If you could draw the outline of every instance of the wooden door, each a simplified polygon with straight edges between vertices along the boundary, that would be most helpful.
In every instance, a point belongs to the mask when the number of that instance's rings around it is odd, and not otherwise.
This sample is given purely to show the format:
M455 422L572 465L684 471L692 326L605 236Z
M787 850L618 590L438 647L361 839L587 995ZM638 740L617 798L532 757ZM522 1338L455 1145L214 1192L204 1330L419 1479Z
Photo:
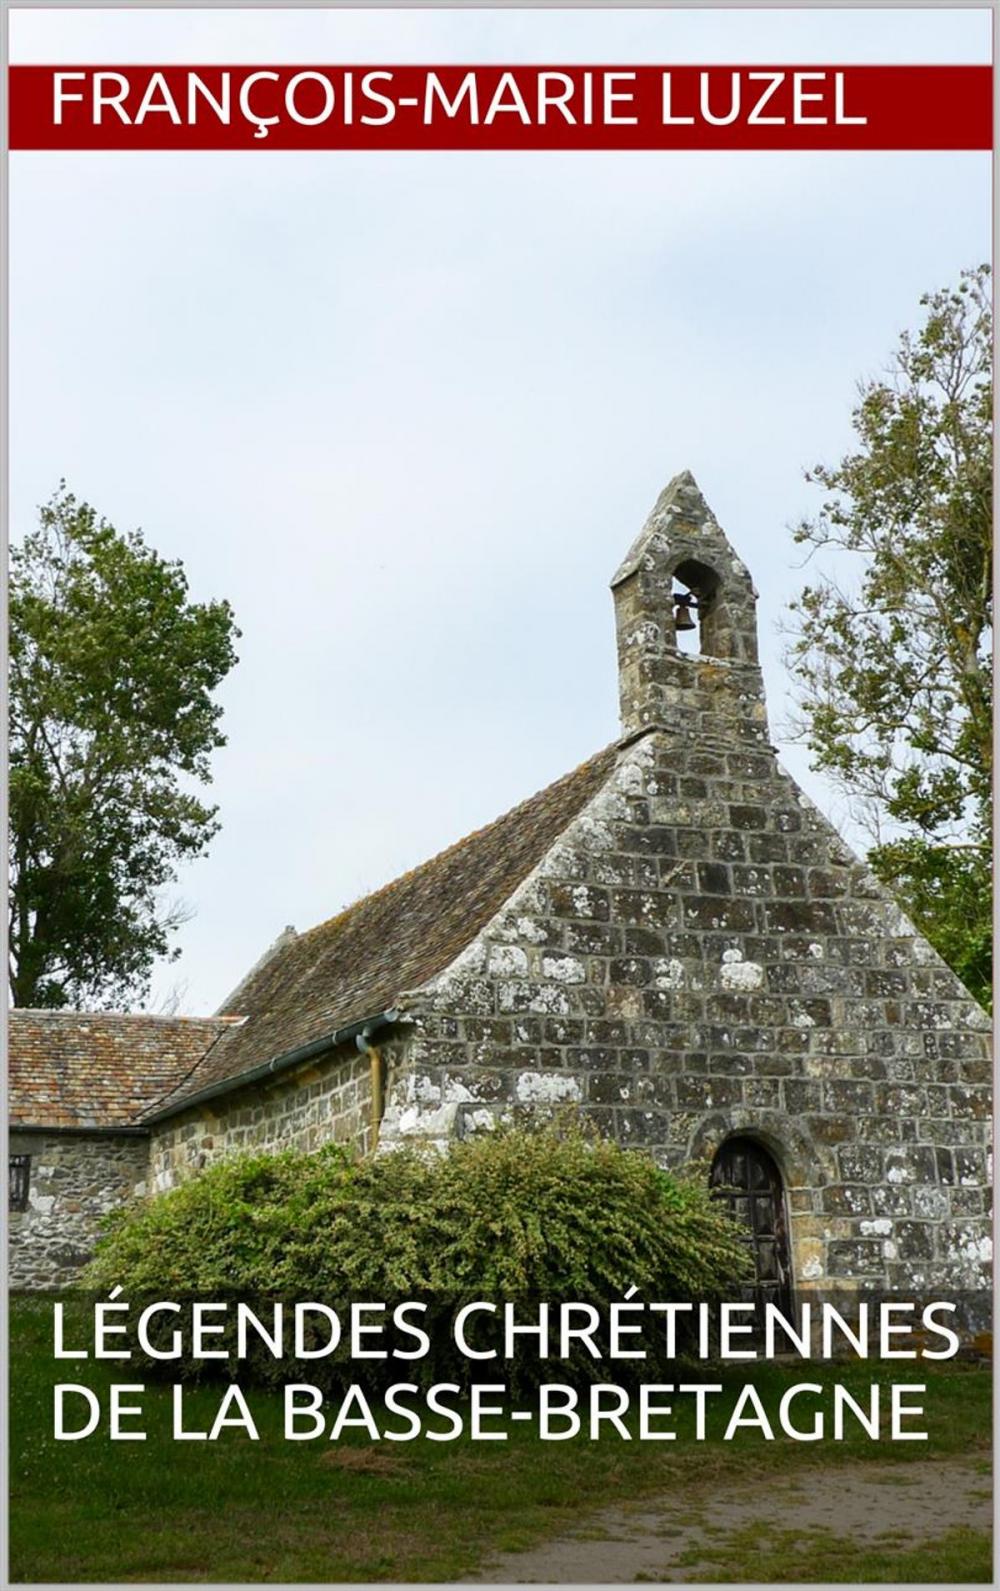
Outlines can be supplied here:
M774 1160L762 1145L747 1137L732 1137L720 1146L713 1163L710 1180L713 1197L724 1201L731 1215L744 1230L754 1263L754 1280L744 1289L744 1299L758 1303L771 1302L790 1316L792 1303L791 1270L785 1198L781 1174Z

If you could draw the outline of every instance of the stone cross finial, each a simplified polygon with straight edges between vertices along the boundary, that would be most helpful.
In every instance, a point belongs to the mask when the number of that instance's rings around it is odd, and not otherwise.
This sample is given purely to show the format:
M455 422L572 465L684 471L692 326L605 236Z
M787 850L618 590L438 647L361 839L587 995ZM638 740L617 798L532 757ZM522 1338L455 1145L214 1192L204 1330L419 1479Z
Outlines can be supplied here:
M671 479L612 580L618 641L619 685L623 734L627 739L657 725L712 741L767 742L768 732L763 686L757 654L756 595L749 573L735 553L689 470ZM695 595L700 648L697 656L678 649L675 622L675 592Z

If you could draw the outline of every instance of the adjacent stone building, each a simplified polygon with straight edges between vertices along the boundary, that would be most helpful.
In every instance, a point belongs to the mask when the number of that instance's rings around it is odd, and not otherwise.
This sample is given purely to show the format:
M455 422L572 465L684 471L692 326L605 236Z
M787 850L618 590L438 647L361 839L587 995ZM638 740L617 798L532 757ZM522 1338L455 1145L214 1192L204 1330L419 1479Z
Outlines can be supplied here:
M90 1255L102 1216L130 1198L143 1196L147 1190L150 1131L139 1123L143 1112L192 1069L231 1023L221 1018L202 1020L27 1010L9 1012L8 1081L11 1105L9 1148L9 1253L11 1286L24 1289L72 1283Z
M622 736L574 772L436 858L303 935L286 931L213 1020L203 1022L12 1012L15 1107L32 1161L15 1242L15 1280L38 1286L63 1281L89 1244L93 1214L123 1194L162 1189L236 1149L349 1141L361 1151L412 1141L440 1145L516 1111L575 1105L602 1131L672 1167L696 1160L751 1234L761 1285L783 1299L805 1285L914 1289L982 1289L989 1260L988 1148L991 1075L986 1015L780 765L769 741L751 580L688 473L668 485L614 579ZM85 1042L86 1025L135 1058L113 1075ZM60 1030L74 1033L84 1059L69 1083L58 1062ZM677 631L696 614L698 651L680 650ZM70 1107L78 1112L72 1130L58 1119Z

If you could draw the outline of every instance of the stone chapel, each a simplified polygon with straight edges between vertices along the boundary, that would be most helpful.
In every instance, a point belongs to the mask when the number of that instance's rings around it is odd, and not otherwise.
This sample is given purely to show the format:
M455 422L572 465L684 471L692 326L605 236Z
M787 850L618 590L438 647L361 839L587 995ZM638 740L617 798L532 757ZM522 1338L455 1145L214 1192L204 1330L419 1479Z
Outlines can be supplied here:
M989 1266L989 1019L866 867L781 767L771 744L758 657L754 585L688 472L670 482L613 578L621 707L620 737L573 772L445 852L307 932L285 931L214 1017L195 1019L43 1010L10 1012L10 1214L12 1286L43 1289L72 1283L91 1251L100 1214L122 1201L167 1188L231 1152L347 1141L364 1153L410 1141L439 1146L512 1113L576 1105L600 1130L672 1167L696 1161L751 1234L760 1284L786 1299L803 1287L982 1290ZM678 647L678 626L698 625L698 653Z

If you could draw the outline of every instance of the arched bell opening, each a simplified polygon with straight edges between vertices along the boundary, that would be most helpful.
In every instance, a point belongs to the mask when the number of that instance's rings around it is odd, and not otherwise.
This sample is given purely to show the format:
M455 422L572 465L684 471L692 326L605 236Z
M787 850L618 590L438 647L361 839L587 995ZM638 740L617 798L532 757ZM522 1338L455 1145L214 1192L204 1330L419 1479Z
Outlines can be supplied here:
M695 559L687 559L678 565L673 574L673 614L676 643L678 650L688 655L717 656L722 655L712 648L718 644L713 617L721 582L718 574L709 566Z
M763 1143L745 1134L734 1134L723 1140L713 1159L709 1179L712 1198L720 1201L740 1228L753 1264L753 1276L742 1288L742 1299L758 1305L758 1319L763 1318L762 1304L770 1302L790 1317L794 1305L788 1211L784 1182L777 1161Z

